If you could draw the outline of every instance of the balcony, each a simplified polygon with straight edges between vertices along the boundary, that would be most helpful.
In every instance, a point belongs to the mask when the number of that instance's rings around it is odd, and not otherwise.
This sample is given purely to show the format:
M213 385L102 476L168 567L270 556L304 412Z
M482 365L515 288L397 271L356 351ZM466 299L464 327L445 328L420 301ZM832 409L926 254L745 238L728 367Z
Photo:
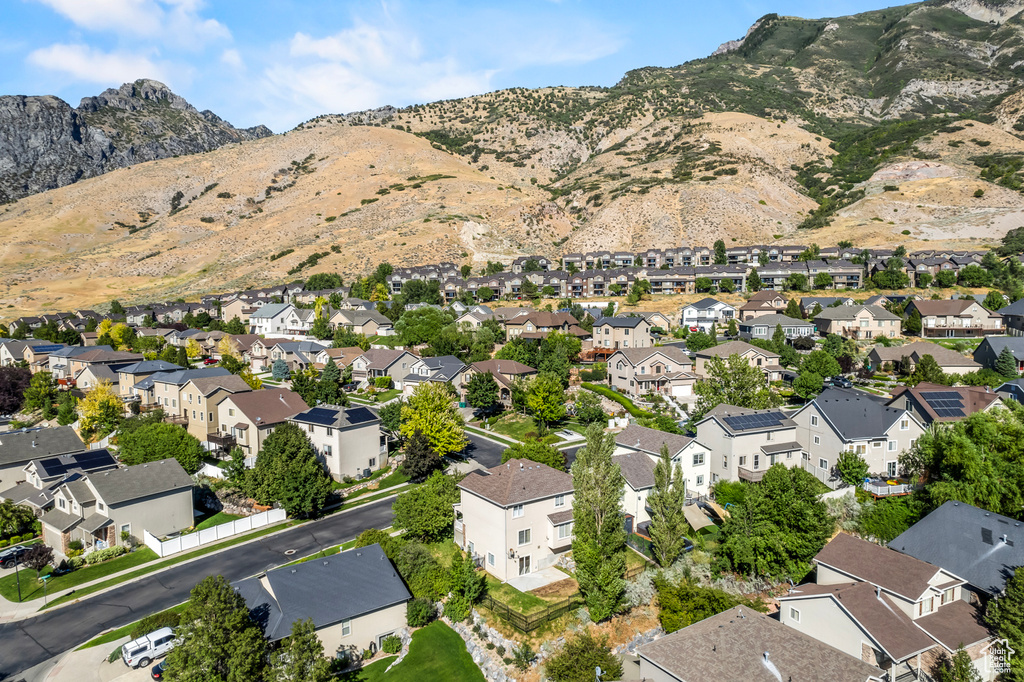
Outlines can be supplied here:
M873 479L864 482L861 487L875 498L883 497L908 495L912 492L912 488L910 484L904 480L900 479Z
M176 424L187 427L189 422L189 418L184 415L170 415L164 418L167 423Z
M740 479L750 482L760 482L764 476L767 470L753 470L742 466L738 468L738 475Z
M207 434L207 441L214 445L224 449L230 449L235 445L236 441L235 437L229 434L225 434L218 432Z

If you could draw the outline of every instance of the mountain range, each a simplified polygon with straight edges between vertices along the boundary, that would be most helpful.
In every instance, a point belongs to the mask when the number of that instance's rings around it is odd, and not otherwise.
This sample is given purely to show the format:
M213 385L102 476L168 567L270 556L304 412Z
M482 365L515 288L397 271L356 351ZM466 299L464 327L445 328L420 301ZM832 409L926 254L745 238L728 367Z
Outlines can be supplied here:
M766 15L741 39L726 42L714 55L670 68L643 68L629 72L614 87L517 88L423 105L319 116L277 136L262 127L238 131L208 112L199 112L154 81L139 81L64 111L51 126L36 112L34 128L10 112L60 108L52 98L0 98L0 120L15 142L0 140L0 190L18 201L0 207L0 304L18 312L98 303L115 295L125 300L171 297L296 278L324 269L355 277L386 258L396 266L443 260L483 262L533 252L551 254L600 248L633 250L730 240L739 243L834 243L845 238L864 246L893 244L976 247L995 242L1024 218L1024 93L1024 0L933 0L850 16L816 20ZM53 154L35 151L31 130L43 130L61 143ZM75 152L76 139L106 139L118 152Z

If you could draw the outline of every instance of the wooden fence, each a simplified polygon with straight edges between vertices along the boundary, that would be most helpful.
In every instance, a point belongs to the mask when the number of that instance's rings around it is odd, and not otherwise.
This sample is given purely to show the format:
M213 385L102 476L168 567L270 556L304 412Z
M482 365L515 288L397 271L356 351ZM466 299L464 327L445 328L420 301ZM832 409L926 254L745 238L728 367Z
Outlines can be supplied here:
M542 625L558 618L583 605L584 601L581 595L577 592L563 601L541 611L525 614L494 598L489 595L485 595L479 604L489 609L500 618L519 631L525 633L531 632Z

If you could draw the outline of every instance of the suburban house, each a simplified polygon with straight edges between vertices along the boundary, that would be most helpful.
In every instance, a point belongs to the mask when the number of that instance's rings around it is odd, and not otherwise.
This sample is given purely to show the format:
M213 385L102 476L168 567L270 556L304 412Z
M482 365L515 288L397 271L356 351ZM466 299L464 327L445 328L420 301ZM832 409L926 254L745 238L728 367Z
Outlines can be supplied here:
M881 307L864 305L844 306L823 309L814 319L814 323L821 335L834 334L853 339L869 339L881 336L892 338L901 336L902 318Z
M118 379L117 388L122 399L131 400L135 398L134 386L139 382L155 374L162 372L171 372L185 369L179 365L161 360L146 360L125 365L118 365L116 370Z
M708 495L710 484L710 450L692 437L669 433L633 424L631 424L615 436L616 448L615 457L637 454L645 455L650 460L652 476L654 465L660 460L662 446L667 447L673 468L677 465L681 467L686 485L687 498L700 498ZM639 523L650 519L641 504L634 515Z
M939 661L953 654L962 643L985 681L995 679L986 660L987 648L993 636L980 622L978 608L963 599L964 580L951 572L897 551L840 533L815 556L816 583L797 586L780 599L780 622L838 649L887 671L890 679L922 679L921 671L935 676Z
M290 637L294 621L310 619L327 656L331 658L342 655L357 659L365 649L379 649L384 639L405 628L407 603L413 597L378 543L331 555L325 558L270 570L261 575L233 583L234 590L244 598L250 611L271 643Z
M131 393L141 401L141 409L146 410L161 408L168 415L172 417L182 417L184 413L181 404L181 389L190 381L197 378L220 377L225 377L231 374L228 370L217 366L211 366L192 369L186 369L157 373L137 382L132 388Z
M740 605L638 647L639 670L629 671L627 679L642 679L648 682L692 682L709 680L741 680L745 682L816 681L841 682L882 682L883 671L855 656L836 649L811 636L782 624L776 619Z
M418 358L411 366L409 372L402 380L402 390L405 395L411 395L414 389L421 384L430 382L441 383L448 383L458 392L462 385L467 366L454 355Z
M321 405L306 410L291 417L287 421L297 424L310 439L317 456L335 481L340 481L346 476L359 478L386 466L388 462L387 436L382 432L380 419L368 408L359 406L345 407L330 405Z
M366 381L372 385L375 379L381 377L390 377L395 388L402 389L402 382L412 366L420 358L408 351L392 349L379 349L371 348L351 361L352 380L357 382Z
M592 334L594 346L612 349L629 348L651 348L654 344L650 331L652 324L642 317L637 316L633 317L601 317L593 323Z
M1002 316L989 310L972 298L952 300L915 300L910 302L905 310L905 314L909 316L916 310L920 315L922 324L921 336L928 338L935 337L958 338L1005 334L1006 329Z
M781 313L788 305L788 299L777 291L763 290L754 293L738 310L740 321L749 321L761 316Z
M1024 337L987 336L978 346L973 353L973 359L983 367L994 370L996 361L1004 349L1008 347L1016 362L1018 371L1024 371Z
M884 399L862 391L851 389L831 388L825 390L812 401L795 412L791 417L797 427L797 440L802 444L805 457L804 467L833 488L837 485L838 477L834 469L839 452L850 451L860 455L867 463L869 472L894 478L898 473L898 459L900 454L910 449L927 429L918 418L905 409L887 405Z
M179 389L180 411L177 415L190 434L196 437L207 450L228 450L235 444L229 430L223 428L219 405L226 396L252 391L251 387L239 375L230 375L204 376L191 378Z
M609 384L617 391L634 396L656 393L666 394L673 397L683 397L692 395L692 389L697 377L691 373L692 363L689 357L682 349L672 346L653 348L639 348L619 349L609 357L607 364Z
M995 389L1003 401L1015 401L1019 403L1024 403L1024 379L1016 379L1004 383Z
M7 339L0 339L0 366L12 366L22 361L25 348L29 345L28 341L23 340Z
M751 366L759 368L766 376L767 382L781 380L783 369L780 364L780 356L775 353L750 344L743 341L731 341L696 352L694 371L699 377L708 377L708 363L714 356L726 360L732 355L736 355L748 361Z
M857 305L853 298L845 297L826 297L808 296L800 298L800 303L801 309L805 317L811 317L813 312L819 307L823 311L827 308L841 306L852 306Z
M39 515L53 506L53 492L62 482L87 474L117 468L118 462L107 449L96 449L33 460L24 467L24 480L13 487L0 493L0 500L9 500L16 504L23 504L31 507Z
M942 568L966 581L961 598L973 603L985 604L989 599L1003 593L1007 580L1019 566L1024 565L1024 528L1018 520L998 514L958 501L947 501L889 543L891 549Z
M802 337L813 336L815 332L815 327L813 323L804 320L800 320L780 314L766 314L739 323L739 333L742 339L751 339L772 340L776 328L781 326L787 341Z
M393 324L391 320L376 310L355 309L357 310L339 310L330 319L331 324L336 328L343 328L366 337L379 336L389 336L394 334Z
M955 351L931 342L919 341L901 346L891 346L887 347L879 345L872 348L867 357L868 362L873 369L880 369L886 364L891 364L895 367L901 362L903 357L907 357L912 371L924 355L931 355L945 374L963 374L979 370L982 366L973 360ZM998 337L989 337L982 343L987 343L989 339Z
M263 336L288 336L288 321L295 308L290 304L284 303L272 303L261 306L249 316L249 324L251 333Z
M997 310L996 312L1003 317L1006 328L1006 333L1015 336L1020 336L1024 335L1024 298Z
M573 326L578 325L578 321L569 313L531 312L524 315L520 314L513 318L504 320L504 327L509 340L524 334L537 335L545 335L554 331L566 333Z
M276 360L283 360L291 372L303 371L314 366L316 356L322 351L326 349L324 343L313 341L282 341L268 347L268 362L271 368Z
M69 378L67 358L81 354L97 348L105 350L112 350L112 347L108 345L98 346L94 345L90 347L84 346L67 346L55 351L49 353L47 358L48 364L47 370L52 374L54 379L59 380ZM68 382L64 382L59 385L66 386Z
M673 325L672 320L666 315L658 311L640 311L631 314L641 316L651 324L653 334L660 329L662 333L670 329ZM599 316L592 316L596 320Z
M483 373L490 373L498 384L498 399L507 408L512 407L511 398L513 385L518 380L526 380L537 374L537 370L522 363L510 360L494 359L472 363L467 369L464 376L461 399L466 400L466 385L472 378L474 374Z
M483 473L472 472L458 484L461 494L460 502L455 507L455 543L472 556L480 559L485 570L503 582L553 565L559 556L571 548L573 521L573 482L570 474L530 460L512 459Z
M69 426L59 426L55 428L43 428L0 432L0 490L6 490L25 480L24 469L31 461L43 458L80 452L86 449L78 434Z
M772 465L780 463L790 468L801 466L801 454L803 449L797 438L797 428L791 414L778 409L756 410L721 404L708 411L696 425L697 440L709 449L711 484L721 479L732 481L743 480L758 483Z
M654 464L647 455L637 452L626 452L612 456L613 463L619 465L624 482L621 504L627 519L627 529L631 531L645 532L646 528L650 524L651 517L647 509L647 497L655 485Z
M327 348L320 351L314 356L314 367L321 371L332 359L339 368L344 368L351 364L353 360L364 352L361 348L357 346L352 347L336 348Z
M229 434L235 439L235 444L243 450L247 459L257 456L262 447L263 442L273 431L275 427L309 408L299 394L283 388L267 388L256 391L252 391L228 395L218 404L221 427L220 433L225 435Z
M221 319L226 322L230 322L234 319L238 319L243 325L249 325L251 315L259 309L246 300L240 299L235 299L222 305L221 310Z
M143 541L144 530L159 538L193 526L193 480L175 459L170 458L143 464L97 472L64 482L53 493L54 507L41 517L44 542L62 555L67 555L69 542L80 540L86 549L101 549L126 542L121 535L127 534L136 545Z
M1000 394L985 386L970 386L952 387L920 381L915 387L899 386L891 391L892 399L887 403L894 408L906 410L918 419L926 427L932 424L959 421L977 412L987 411L1003 406Z
M713 324L721 331L728 325L729 320L737 318L737 309L729 304L709 297L682 307L680 311L679 325L693 331L698 331L708 332Z

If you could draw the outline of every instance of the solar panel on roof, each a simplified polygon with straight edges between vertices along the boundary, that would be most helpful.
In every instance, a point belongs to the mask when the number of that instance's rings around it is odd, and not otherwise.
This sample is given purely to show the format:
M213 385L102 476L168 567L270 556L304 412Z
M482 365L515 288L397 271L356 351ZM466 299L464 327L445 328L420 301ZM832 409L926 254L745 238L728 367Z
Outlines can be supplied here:
M962 396L958 392L944 391L930 391L921 393L922 397L927 401L936 400L961 400Z
M337 416L335 411L323 408L312 408L302 416L302 420L308 422L319 425L330 426L334 424Z

